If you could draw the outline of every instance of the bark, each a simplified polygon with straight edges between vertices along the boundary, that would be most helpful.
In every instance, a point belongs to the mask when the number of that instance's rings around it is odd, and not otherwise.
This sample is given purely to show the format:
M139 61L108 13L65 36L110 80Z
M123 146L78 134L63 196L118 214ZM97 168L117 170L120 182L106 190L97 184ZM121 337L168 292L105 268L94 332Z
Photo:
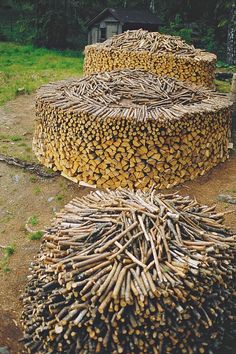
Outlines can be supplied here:
M155 13L155 0L151 0L150 5L150 11L153 13Z
M227 48L227 63L231 65L235 65L236 63L236 1L234 0L232 3L231 19L230 23L228 27L228 31Z

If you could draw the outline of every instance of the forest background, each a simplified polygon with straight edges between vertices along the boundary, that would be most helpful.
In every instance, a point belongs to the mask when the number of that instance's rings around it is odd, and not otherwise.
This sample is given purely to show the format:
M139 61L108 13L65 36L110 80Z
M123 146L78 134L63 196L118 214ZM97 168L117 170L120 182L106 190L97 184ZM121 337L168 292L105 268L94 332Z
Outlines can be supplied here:
M32 44L41 47L63 49L82 50L87 42L87 32L86 23L106 7L118 8L125 7L139 9L148 9L157 15L162 21L161 32L183 37L187 42L195 44L195 46L216 53L219 60L229 64L234 64L232 56L232 44L230 40L230 34L235 31L236 11L235 0L116 0L1 0L0 5L0 41L16 42L26 44Z

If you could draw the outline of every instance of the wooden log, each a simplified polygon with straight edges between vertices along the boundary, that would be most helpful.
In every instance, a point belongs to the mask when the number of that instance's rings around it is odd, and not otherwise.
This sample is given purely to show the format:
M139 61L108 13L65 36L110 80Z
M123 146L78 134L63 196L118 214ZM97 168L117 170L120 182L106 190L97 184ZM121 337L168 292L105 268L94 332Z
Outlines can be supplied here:
M43 238L42 246L35 260L30 266L30 274L23 298L24 311L22 315L22 323L24 331L23 341L29 353L105 353L198 353L215 351L222 343L224 333L229 325L233 327L234 313L233 304L235 289L235 263L236 235L222 224L224 213L215 213L214 208L201 205L195 200L175 194L161 195L153 191L136 193L121 189L114 192L94 192L82 198L74 199L58 214ZM111 221L109 226L102 221L109 217ZM89 215L91 219L84 221L85 215ZM208 227L214 227L214 231L208 231ZM62 240L64 248L60 247Z
M216 57L214 54L197 49L183 41L180 37L161 34L157 32L150 32L141 29L126 32L116 35L104 42L86 46L85 50L84 73L88 74L127 68L134 69L132 68L142 69L149 71L155 74L162 75L175 78L183 81L210 88L214 88Z
M162 77L140 70L124 69L126 70L94 74L81 79L72 79L46 85L39 90L36 103L36 127L33 143L33 149L40 162L48 167L61 171L62 175L75 182L80 182L94 186L114 189L121 186L136 189L143 189L155 186L161 189L170 187L204 174L219 163L227 160L231 125L230 114L231 104L226 96L166 77Z

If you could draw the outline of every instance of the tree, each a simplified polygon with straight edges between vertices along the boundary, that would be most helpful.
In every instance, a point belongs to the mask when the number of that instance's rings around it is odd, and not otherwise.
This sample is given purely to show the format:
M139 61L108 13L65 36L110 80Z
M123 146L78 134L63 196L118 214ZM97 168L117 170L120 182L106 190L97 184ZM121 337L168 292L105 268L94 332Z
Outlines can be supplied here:
M52 47L59 48L65 48L67 43L67 12L68 0L34 0L34 5L36 16L35 20L36 30L36 36L35 40L36 44L47 47L52 48Z
M228 26L228 30L227 47L227 63L233 65L235 65L236 63L236 1L234 0L232 0L231 15L231 20Z

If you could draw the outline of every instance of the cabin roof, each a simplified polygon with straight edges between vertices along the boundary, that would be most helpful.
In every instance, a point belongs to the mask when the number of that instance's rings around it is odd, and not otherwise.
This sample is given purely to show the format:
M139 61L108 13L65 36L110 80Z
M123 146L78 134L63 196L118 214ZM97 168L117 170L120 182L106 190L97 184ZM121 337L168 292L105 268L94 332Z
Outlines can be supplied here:
M90 27L94 24L99 22L105 17L109 15L113 16L115 19L123 24L132 23L143 24L158 25L162 24L160 18L149 11L145 10L138 10L123 8L122 9L106 8L96 16L88 22L87 21L87 26Z

